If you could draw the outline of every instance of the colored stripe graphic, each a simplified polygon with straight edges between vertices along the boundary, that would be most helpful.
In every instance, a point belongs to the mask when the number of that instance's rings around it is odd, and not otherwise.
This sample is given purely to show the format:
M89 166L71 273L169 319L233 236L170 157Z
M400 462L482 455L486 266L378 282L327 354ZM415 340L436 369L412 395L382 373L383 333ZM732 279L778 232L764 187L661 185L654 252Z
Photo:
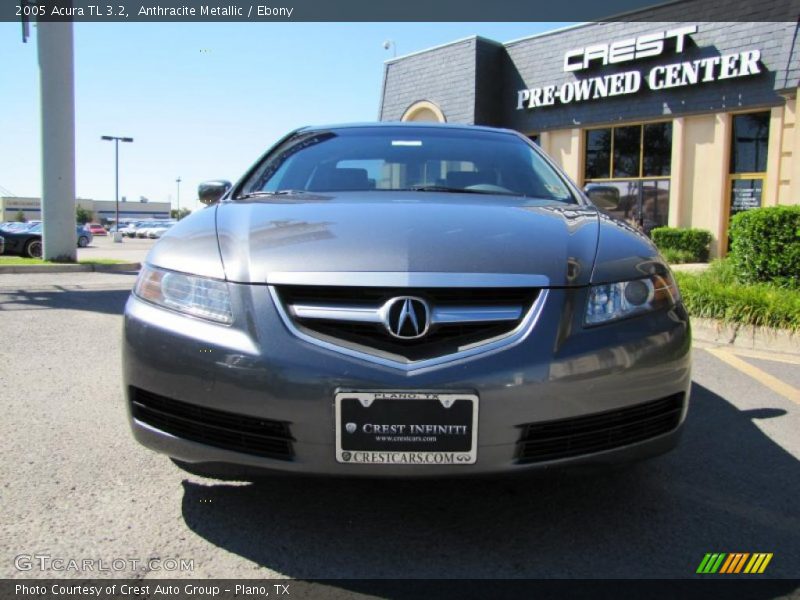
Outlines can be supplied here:
M740 573L745 564L745 563L747 559L750 555L749 553L742 553L741 557L736 566L735 573Z
M744 572L747 573L762 573L765 571L766 567L773 557L773 553L754 553Z
M701 563L696 572L704 574L716 574L726 555L725 553L707 553Z
M706 553L696 571L699 574L759 574L764 573L767 566L773 557L773 553Z
M749 553L731 553L719 573L731 574L734 573L739 573L743 567L746 560L749 556Z
M737 554L729 554L727 558L720 569L720 573L728 573L732 567L739 555Z

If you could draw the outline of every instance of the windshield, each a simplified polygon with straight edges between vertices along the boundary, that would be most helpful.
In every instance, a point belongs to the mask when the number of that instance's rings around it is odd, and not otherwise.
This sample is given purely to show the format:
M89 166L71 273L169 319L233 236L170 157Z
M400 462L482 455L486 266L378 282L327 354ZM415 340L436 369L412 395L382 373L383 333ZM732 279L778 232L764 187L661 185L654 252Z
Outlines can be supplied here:
M331 131L301 132L287 140L271 152L243 186L238 198L265 193L368 191L397 191L401 190L512 195L569 203L577 203L566 183L537 152L523 140L511 134L481 130L392 127L356 128Z

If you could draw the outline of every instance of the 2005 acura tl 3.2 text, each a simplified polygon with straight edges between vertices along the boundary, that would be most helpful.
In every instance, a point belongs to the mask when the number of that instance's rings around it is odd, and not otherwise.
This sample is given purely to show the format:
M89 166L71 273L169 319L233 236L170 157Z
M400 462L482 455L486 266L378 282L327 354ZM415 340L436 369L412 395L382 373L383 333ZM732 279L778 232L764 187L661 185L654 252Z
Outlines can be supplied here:
M431 476L508 472L582 462L605 462L649 457L674 447L686 415L690 380L690 330L687 315L668 267L646 235L598 210L536 146L516 132L456 125L370 124L299 129L277 142L236 185L216 180L200 186L200 198L210 206L179 222L152 248L125 309L124 380L132 430L140 443L170 456L185 469L206 475L245 477L272 470L320 474L384 476Z

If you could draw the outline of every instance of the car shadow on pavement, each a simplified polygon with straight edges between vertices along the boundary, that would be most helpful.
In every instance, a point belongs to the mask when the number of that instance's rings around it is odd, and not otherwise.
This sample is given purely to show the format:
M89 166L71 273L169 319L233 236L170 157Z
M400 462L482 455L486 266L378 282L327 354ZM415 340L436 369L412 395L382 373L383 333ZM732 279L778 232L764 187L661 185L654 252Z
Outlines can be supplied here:
M800 493L800 463L758 429L757 420L782 417L786 411L774 408L742 412L704 387L694 384L689 416L679 448L654 460L608 469L569 469L530 476L499 479L379 480L277 477L252 484L185 479L182 512L187 526L210 543L292 578L691 578L706 552L774 552L766 574L773 577L796 577L800 557L800 521L797 504ZM370 591L357 581L335 583L353 591Z
M130 293L130 289L83 289L65 288L59 289L57 285L45 290L0 290L0 311L15 311L49 309L76 310L119 315L123 314L126 301Z

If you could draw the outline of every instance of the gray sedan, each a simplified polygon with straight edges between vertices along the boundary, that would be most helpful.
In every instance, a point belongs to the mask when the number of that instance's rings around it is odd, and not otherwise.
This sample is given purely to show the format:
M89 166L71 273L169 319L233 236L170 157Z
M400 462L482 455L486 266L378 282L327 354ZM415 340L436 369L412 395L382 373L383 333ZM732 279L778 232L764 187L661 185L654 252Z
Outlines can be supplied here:
M433 476L516 472L576 463L604 463L654 456L675 446L687 412L690 381L690 324L671 272L647 236L600 211L534 144L516 132L469 126L406 124L372 124L299 129L279 141L234 185L217 180L200 185L200 198L211 206L177 223L152 249L125 310L124 381L133 435L145 446L166 454L191 471L212 476L250 477L268 471L365 476Z

